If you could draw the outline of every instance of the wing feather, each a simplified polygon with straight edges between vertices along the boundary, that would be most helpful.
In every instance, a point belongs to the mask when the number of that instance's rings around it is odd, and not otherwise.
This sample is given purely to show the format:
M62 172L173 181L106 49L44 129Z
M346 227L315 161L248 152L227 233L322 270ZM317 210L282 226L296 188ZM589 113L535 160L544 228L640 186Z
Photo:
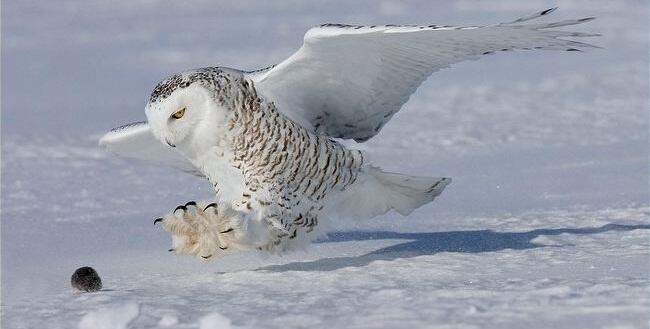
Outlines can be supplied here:
M461 61L477 59L481 56L499 51L522 49L578 50L592 45L562 38L596 36L596 34L549 30L556 27L575 25L592 20L588 18L541 24L520 24L552 13L557 8L552 8L507 23L485 26L471 26L462 27L430 25L426 26L404 25L361 26L357 25L325 24L311 29L305 34L303 46L289 58L275 66L248 74L260 92L278 105L279 110L293 120L317 133L324 134L334 137L364 141L376 135L429 75Z
M184 157L172 148L164 145L154 137L147 122L135 122L115 128L103 136L99 141L99 145L109 152L115 155L142 160L156 164L160 164L182 170L197 176L203 176L199 170L195 167Z

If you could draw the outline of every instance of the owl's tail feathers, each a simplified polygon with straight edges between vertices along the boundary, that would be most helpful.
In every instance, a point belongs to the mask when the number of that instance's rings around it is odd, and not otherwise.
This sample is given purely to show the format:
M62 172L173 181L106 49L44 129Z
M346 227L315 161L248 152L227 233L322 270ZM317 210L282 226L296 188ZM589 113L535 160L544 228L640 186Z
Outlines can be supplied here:
M363 219L371 218L385 213L392 209L405 216L421 206L430 202L440 195L447 185L451 184L451 178L441 177L432 177L412 176L382 171L379 167L366 166L355 183L346 189L338 200L335 211L342 216Z

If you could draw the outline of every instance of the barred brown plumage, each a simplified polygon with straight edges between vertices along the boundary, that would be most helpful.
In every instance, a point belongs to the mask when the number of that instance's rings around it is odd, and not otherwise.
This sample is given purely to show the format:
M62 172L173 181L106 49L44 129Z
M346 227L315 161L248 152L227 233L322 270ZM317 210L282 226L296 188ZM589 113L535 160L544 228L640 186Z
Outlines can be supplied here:
M314 206L325 199L329 191L336 189L342 190L352 183L364 164L363 157L360 151L349 150L330 138L309 133L306 129L280 114L273 103L264 101L257 93L253 83L241 84L242 88L237 98L242 105L234 108L228 124L233 134L231 138L233 153L233 167L240 169L245 181L245 191L242 197L246 198L255 192L251 191L253 177L257 178L258 188L277 191L279 196L277 200L261 198L254 199L262 207L274 206L281 209L279 213L297 213L298 217L292 221L285 221L283 216L273 215L266 216L272 220L278 219L287 232L297 232L301 227L310 232L318 222ZM273 238L274 246L278 237ZM294 239L297 234L290 234Z

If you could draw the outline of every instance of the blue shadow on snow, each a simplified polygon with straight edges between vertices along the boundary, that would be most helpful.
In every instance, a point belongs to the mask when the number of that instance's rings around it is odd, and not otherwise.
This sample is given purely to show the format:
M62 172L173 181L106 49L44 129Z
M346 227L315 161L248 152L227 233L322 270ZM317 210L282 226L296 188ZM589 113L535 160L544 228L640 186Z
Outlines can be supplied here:
M541 235L550 235L569 234L582 235L595 234L613 231L628 231L640 229L650 229L650 225L632 225L608 224L600 227L578 228L540 229L524 232L496 232L488 230L411 233L401 233L385 231L370 232L358 231L329 233L328 238L318 242L338 242L376 240L409 240L409 241L376 250L361 256L325 258L313 261L288 263L288 264L265 266L257 270L278 272L291 271L330 271L348 267L358 267L365 266L376 260L392 260L400 258L408 258L444 252L473 253L490 252L508 249L520 250L544 247L544 245L533 243L533 239Z

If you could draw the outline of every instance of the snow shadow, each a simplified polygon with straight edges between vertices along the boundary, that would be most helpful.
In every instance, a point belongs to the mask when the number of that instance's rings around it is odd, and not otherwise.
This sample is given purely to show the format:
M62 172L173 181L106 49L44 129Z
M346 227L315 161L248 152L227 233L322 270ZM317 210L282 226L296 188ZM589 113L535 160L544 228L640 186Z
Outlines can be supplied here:
M578 235L602 233L612 231L628 231L640 229L650 229L650 225L634 225L608 224L600 227L574 228L540 229L524 232L497 232L488 230L410 233L401 233L385 231L370 232L358 231L329 233L327 239L321 240L317 243L396 239L409 241L382 248L360 256L327 258L306 262L296 262L280 265L274 265L262 267L257 270L280 272L289 271L331 271L348 267L363 267L376 260L392 260L400 258L408 258L425 255L430 255L441 252L476 253L497 251L507 249L519 250L544 247L544 245L533 243L532 240L541 235L573 234Z

